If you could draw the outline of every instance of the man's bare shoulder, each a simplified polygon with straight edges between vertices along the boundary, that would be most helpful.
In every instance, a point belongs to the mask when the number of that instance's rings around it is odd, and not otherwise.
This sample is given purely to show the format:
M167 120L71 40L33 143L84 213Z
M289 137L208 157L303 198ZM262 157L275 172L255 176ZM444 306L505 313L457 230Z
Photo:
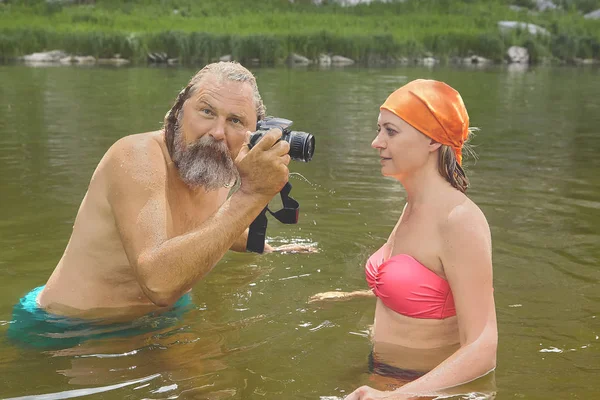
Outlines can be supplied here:
M135 183L146 185L164 180L165 175L167 171L168 156L162 133L159 131L131 135L121 138L110 147L103 160L104 165L103 169L111 182L116 183L128 184Z

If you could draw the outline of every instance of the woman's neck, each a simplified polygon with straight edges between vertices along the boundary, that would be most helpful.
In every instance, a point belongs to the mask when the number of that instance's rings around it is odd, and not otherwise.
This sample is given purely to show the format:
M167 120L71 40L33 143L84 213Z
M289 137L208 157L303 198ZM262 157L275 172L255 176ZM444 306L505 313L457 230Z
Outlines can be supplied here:
M407 194L407 202L411 208L416 205L427 203L436 198L439 197L441 192L450 187L450 183L440 175L436 169L424 167L409 176L403 177L399 179Z

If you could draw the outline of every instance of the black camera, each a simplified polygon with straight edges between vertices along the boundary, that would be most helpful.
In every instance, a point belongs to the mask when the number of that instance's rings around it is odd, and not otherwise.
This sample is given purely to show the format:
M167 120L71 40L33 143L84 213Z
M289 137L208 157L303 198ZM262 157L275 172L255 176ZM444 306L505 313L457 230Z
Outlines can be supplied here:
M314 152L315 144L314 136L310 133L295 131L289 129L293 122L284 118L268 117L257 122L256 132L250 137L249 146L251 149L262 137L269 129L277 128L282 131L282 135L281 140L287 141L290 145L289 154L292 160L307 162L311 160Z
M286 140L290 145L289 155L291 159L306 162L311 160L314 152L315 142L313 135L305 132L293 131L289 129L292 124L291 120L280 118L268 117L263 120L258 121L256 132L252 134L248 144L251 149L263 136L269 129L278 128L283 132L280 140ZM249 226L248 238L246 248L249 251L263 254L266 235L267 223L268 223L266 213L268 212L279 221L285 224L294 224L298 222L299 212L299 203L289 196L292 186L288 181L280 192L283 208L280 210L273 212L266 206L262 211Z

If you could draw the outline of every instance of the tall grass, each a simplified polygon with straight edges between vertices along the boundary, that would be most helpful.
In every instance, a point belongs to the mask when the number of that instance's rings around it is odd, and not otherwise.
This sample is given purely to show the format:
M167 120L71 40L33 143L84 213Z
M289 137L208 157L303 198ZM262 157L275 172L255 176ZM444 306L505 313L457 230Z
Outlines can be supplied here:
M595 0L561 0L566 4L567 10L534 14L509 10L509 0L415 0L344 7L328 2L321 6L314 6L311 1L267 0L256 1L242 0L199 1L187 0L96 0L94 5L68 5L40 0L6 1L0 4L0 57L6 59L37 51L59 48L74 54L108 57L118 54L134 61L144 61L148 52L163 52L186 63L204 63L228 53L241 62L259 59L264 65L280 62L292 51L314 59L321 53L334 53L352 58L362 63L368 63L376 59L393 59L399 57L418 57L430 53L440 58L459 57L476 54L498 61L503 60L507 48L512 45L522 45L528 48L535 62L547 56L570 61L575 57L600 59L600 22L583 19L576 8L578 4L591 9ZM504 36L496 27L499 20L517 20L543 26L552 33L552 37L536 37L517 30Z

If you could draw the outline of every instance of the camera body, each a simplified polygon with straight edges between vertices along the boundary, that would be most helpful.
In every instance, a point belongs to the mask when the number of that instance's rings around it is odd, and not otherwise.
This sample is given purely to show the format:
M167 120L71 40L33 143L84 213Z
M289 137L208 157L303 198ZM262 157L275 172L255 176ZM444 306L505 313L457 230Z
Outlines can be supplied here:
M311 160L314 152L315 144L315 140L312 134L304 132L289 130L294 121L282 118L268 117L257 122L256 132L252 134L249 143L249 147L252 148L264 135L269 130L275 128L282 130L281 140L287 141L290 145L289 155L292 160L307 162Z

